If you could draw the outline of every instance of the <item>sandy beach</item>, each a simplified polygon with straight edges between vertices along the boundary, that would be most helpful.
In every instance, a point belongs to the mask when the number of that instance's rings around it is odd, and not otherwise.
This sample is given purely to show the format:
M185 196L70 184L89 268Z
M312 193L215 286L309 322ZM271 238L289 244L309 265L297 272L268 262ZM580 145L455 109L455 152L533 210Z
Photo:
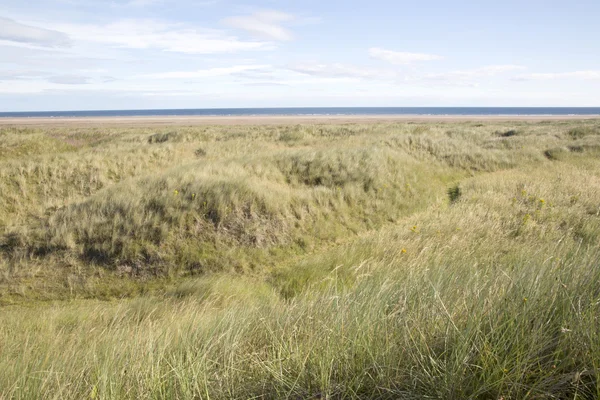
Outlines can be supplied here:
M113 117L62 117L52 118L42 117L0 118L0 126L184 126L207 125L270 125L293 124L332 124L365 123L422 122L509 121L524 121L537 122L541 121L582 120L600 119L600 115L460 115L445 116L435 115L353 115L293 116L157 116Z

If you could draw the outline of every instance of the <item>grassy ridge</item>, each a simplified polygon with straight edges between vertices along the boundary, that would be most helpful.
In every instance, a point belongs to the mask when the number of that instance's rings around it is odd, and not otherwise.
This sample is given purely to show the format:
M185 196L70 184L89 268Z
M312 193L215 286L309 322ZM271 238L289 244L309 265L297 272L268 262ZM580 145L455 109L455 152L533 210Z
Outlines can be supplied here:
M27 159L3 151L1 184L15 196L1 207L3 226L1 292L5 302L67 297L73 301L5 307L0 317L0 397L13 398L357 398L598 398L600 347L600 268L600 172L598 123L592 122L526 124L419 124L221 128L193 128L161 132L131 129L123 132L61 134L82 141L59 155L38 150ZM74 172L42 181L21 178L29 171L47 170L69 164ZM72 186L72 178L91 163L101 185ZM11 131L0 134L3 148L27 137ZM74 298L134 296L108 302ZM18 184L29 196L15 195ZM51 130L30 135L56 135Z
M224 270L251 270L274 259L302 253L321 245L394 220L444 195L446 184L464 175L463 169L446 169L446 162L436 161L435 149L450 152L454 161L463 156L454 148L445 149L444 137L438 145L404 136L406 127L394 126L397 134L390 136L383 127L286 127L251 131L246 135L235 128L220 133L204 128L152 133L136 130L109 135L98 145L98 137L89 132L62 135L80 144L80 150L59 155L43 153L25 160L10 158L4 163L3 184L12 196L6 198L1 214L5 223L3 254L13 276L29 273L37 263L44 263L43 273L47 274L53 266L70 265L70 269L84 272L62 286L95 297L99 294L87 271L90 264L102 265L101 271L118 271L152 277ZM64 296L56 288L39 290L34 281L31 293L38 298ZM22 143L39 140L41 133L20 137ZM66 281L62 271L57 271L57 281ZM130 290L128 280L123 291Z

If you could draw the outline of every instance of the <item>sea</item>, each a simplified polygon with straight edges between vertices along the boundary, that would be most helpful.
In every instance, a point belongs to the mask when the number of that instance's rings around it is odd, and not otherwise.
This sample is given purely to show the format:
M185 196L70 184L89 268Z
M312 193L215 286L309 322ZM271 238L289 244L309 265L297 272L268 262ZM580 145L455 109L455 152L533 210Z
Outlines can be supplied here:
M142 117L151 116L155 117L168 116L349 116L366 115L370 116L385 115L452 116L470 115L485 116L527 116L531 115L542 116L600 115L600 107L305 107L301 108L217 108L195 109L157 109L61 111L7 112L0 112L0 117L9 118L22 117L26 118L47 117Z

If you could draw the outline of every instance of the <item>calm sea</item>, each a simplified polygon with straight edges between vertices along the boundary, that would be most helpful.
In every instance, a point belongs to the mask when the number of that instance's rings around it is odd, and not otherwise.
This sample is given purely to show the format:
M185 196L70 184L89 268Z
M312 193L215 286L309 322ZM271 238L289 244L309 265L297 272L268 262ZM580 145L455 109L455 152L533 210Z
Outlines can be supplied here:
M0 117L111 117L134 116L266 116L339 115L444 115L544 115L600 115L600 107L479 107L338 107L326 108L316 107L314 108L232 108L210 109L165 109L143 110L106 110L72 111L17 112L0 112Z

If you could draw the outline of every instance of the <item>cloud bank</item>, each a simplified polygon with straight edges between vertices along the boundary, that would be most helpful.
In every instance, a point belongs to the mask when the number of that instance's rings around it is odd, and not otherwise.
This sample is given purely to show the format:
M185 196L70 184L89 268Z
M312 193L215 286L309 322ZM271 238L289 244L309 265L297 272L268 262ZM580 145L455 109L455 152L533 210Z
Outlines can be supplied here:
M23 43L42 46L55 47L65 47L71 44L70 38L64 33L53 30L41 28L29 25L7 18L0 17L0 40L5 40L11 42Z

